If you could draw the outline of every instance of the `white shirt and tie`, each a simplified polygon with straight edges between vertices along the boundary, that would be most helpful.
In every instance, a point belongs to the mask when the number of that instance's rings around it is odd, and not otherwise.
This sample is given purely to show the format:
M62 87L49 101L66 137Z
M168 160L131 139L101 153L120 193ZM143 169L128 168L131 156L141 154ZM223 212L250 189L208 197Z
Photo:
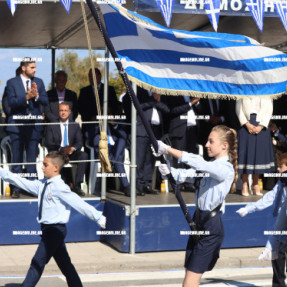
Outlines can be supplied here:
M68 120L65 122L60 121L61 137L62 138L61 143L61 147L65 147L65 146L69 145L68 134L68 128L69 120Z
M28 92L28 88L30 89L32 88L32 84L31 79L25 78L21 73L20 77L21 79L26 93ZM39 97L39 94L35 99L35 101L37 101ZM27 99L27 104L29 104L29 102Z
M156 108L154 107L153 107L151 120L151 124L156 125L160 125L160 120L158 112ZM152 97L153 97L153 95L151 91L148 91L149 96Z
M184 96L185 102L190 104L191 108L187 113L187 125L188 127L192 126L196 126L196 117L191 103L190 102L190 98L191 100L190 96Z

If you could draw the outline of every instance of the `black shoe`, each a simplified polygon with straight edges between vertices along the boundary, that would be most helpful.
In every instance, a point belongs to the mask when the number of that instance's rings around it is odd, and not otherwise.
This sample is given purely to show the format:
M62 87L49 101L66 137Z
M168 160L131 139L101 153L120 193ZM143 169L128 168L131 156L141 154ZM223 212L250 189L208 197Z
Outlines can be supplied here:
M73 192L74 192L80 196L85 196L85 193L82 191L80 186L78 185L77 185L73 188Z
M125 195L125 196L130 197L131 195L131 191L130 187L127 187L123 189L123 191Z
M145 186L144 188L144 192L147 194L158 194L158 192L154 190L149 186Z
M136 194L139 196L145 196L145 192L142 190L140 190L136 189Z
M20 196L20 192L18 190L14 190L11 197L14 198L19 198Z

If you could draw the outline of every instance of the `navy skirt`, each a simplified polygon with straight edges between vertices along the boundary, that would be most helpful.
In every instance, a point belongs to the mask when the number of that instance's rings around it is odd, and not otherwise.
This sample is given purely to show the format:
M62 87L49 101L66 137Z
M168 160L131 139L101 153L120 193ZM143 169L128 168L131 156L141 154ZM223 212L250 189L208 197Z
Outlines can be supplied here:
M188 243L186 248L186 252L185 263L184 267L188 270L193 272L202 274L204 272L212 270L218 260L221 246L224 239L224 229L221 218L221 211L213 217L208 220L205 224L202 230L209 231L209 235L204 235L196 245L194 244L192 236L189 237ZM204 218L211 212L209 211L200 211L199 222L203 222ZM195 221L195 214L194 219Z
M259 134L250 134L245 126L242 126L238 132L238 173L243 174L260 174L272 172L276 169L275 168L273 150L271 136L269 129L263 128ZM250 114L250 123L258 127L258 122L256 122L256 114Z

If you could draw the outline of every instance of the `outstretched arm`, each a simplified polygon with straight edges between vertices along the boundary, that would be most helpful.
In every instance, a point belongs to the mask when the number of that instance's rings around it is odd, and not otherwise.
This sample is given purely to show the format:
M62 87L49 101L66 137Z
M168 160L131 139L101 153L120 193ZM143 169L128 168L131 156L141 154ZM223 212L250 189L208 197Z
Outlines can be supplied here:
M7 170L0 168L0 176L3 180L12 184L34 195L38 196L39 190L41 183L39 180L28 180L17 175Z
M83 215L96 222L100 227L105 228L106 221L106 217L104 216L103 215L101 211L99 211L95 208L89 204L87 203L77 195L70 190L68 186L58 194L58 197L68 205L70 206Z

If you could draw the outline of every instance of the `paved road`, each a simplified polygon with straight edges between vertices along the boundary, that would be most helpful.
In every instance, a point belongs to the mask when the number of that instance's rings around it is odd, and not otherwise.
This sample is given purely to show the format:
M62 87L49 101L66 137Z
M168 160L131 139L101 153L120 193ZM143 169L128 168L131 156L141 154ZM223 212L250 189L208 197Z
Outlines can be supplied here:
M94 274L80 274L84 287L115 287L120 286L139 287L143 286L148 287L181 287L182 280L184 276L184 270L176 271L135 272L104 273ZM220 269L216 269L205 274L202 280L201 285L205 287L222 287L226 286L233 287L267 287L271 286L272 270L269 266L262 268L240 268ZM47 275L42 277L37 287L66 287L67 285L63 276L57 275L49 276ZM0 276L0 287L19 287L24 277L15 276L11 277L7 276Z

